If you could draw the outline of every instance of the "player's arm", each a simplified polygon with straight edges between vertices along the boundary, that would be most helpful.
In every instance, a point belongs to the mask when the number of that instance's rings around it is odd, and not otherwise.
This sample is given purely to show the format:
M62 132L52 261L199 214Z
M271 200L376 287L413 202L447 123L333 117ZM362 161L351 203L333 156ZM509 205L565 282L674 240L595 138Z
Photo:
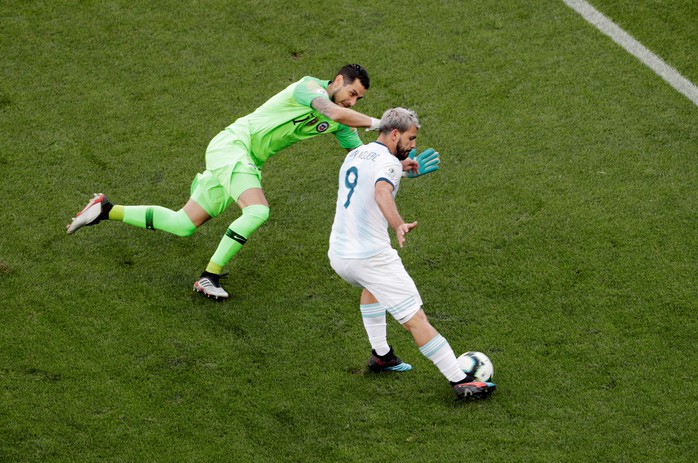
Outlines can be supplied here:
M311 107L330 119L349 127L365 127L373 130L378 128L380 120L368 116L354 110L337 105L325 97L316 97L311 102Z
M390 227L394 229L397 237L399 246L402 248L405 241L405 235L417 226L417 222L409 223L405 223L399 213L392 193L394 189L393 185L389 182L384 180L379 180L375 185L375 199L381 212L387 220Z

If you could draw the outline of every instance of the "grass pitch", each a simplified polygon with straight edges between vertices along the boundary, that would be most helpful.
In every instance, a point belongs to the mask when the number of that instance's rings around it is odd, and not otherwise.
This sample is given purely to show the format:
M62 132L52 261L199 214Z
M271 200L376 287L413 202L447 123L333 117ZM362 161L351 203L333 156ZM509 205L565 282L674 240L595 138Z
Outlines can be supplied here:
M698 108L560 2L506 2L321 2L287 6L282 2L152 2L4 1L0 7L0 170L0 231L0 461L144 461L349 462L486 460L495 462L698 461L696 406L698 274ZM429 318L457 351L482 350L493 359L498 390L489 401L456 405L446 382L393 321L388 332L396 351L416 368L407 374L371 375L364 368L369 351L358 310L358 292L333 274L325 256L336 192L336 176L343 157L332 137L320 137L294 146L266 164L263 176L272 216L233 261L225 285L233 296L219 305L191 294L191 286L238 210L234 207L186 240L110 222L67 236L63 227L95 191L104 191L115 203L182 206L195 173L202 170L205 147L216 133L304 74L328 78L345 62L360 62L371 72L372 87L356 109L375 116L398 104L418 111L423 126L418 143L442 152L442 168L437 174L403 182L397 201L405 218L421 222L400 254L421 291ZM696 83L696 8L693 1L598 1L591 3Z

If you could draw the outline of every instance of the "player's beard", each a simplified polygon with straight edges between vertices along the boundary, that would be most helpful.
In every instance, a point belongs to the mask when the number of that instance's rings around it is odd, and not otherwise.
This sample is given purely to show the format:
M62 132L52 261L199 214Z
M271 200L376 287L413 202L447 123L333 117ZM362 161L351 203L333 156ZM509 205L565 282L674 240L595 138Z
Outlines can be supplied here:
M401 161L407 159L411 150L412 149L406 148L398 141L396 148L396 157Z

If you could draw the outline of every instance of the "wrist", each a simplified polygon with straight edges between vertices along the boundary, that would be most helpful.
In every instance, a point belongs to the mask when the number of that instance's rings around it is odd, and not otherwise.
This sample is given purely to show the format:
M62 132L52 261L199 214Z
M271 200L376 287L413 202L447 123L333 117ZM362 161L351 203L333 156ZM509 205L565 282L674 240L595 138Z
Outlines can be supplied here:
M380 120L375 118L371 117L371 125L369 126L369 130L379 130L380 126Z

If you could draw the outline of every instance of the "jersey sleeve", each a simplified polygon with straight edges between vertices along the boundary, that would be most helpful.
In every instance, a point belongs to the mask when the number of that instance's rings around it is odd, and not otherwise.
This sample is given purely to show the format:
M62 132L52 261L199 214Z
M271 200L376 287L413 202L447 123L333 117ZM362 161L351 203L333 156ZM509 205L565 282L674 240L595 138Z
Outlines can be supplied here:
M338 130L334 134L338 140L342 148L349 149L354 149L362 145L362 142L358 134L358 130L344 125L340 124Z
M296 86L293 92L294 98L301 104L309 107L313 99L320 97L324 98L328 100L330 99L326 89L323 86L318 80L310 77L304 77Z

